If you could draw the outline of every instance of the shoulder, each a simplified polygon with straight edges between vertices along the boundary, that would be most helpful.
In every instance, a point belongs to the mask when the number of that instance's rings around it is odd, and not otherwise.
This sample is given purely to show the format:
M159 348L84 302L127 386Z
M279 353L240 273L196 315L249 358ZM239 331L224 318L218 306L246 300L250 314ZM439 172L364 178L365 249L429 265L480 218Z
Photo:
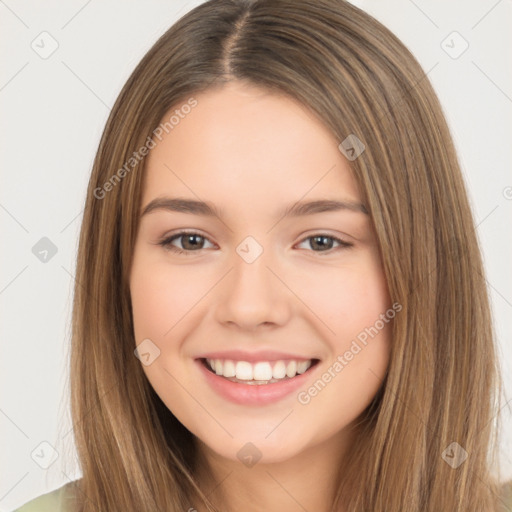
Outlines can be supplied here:
M512 512L512 480L509 481L502 483L501 488L500 497L502 505L502 512Z
M66 484L55 490L40 496L23 505L13 512L73 512L74 489L78 481L74 481Z
M12 512L73 512L73 505L76 485L80 481L74 481L68 483L61 487L55 490L38 497L25 504ZM512 512L512 480L501 484L500 500L502 505L501 512Z

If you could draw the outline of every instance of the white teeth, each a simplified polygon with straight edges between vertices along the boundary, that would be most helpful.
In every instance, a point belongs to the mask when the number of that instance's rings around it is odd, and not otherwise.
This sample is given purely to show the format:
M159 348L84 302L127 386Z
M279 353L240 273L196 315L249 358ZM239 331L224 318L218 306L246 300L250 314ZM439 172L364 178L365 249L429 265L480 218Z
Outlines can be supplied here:
M230 360L225 360L224 363L223 372L223 376L226 377L235 377L236 375L236 370L234 362Z
M232 379L247 381L253 383L259 382L264 383L273 382L287 378L292 378L299 374L305 373L312 366L312 360L303 361L289 360L280 360L273 362L263 361L252 364L246 361L239 361L215 359L206 359L208 365L217 375Z
M254 365L253 374L253 380L268 380L272 379L273 373L270 363L266 362L259 362Z
M297 365L297 373L302 374L311 366L311 360L307 361L300 361Z
M283 361L277 361L274 366L273 370L272 371L272 377L276 379L281 379L285 377L286 375L286 366Z
M297 365L296 361L290 361L287 366L286 371L286 375L290 378L295 376L297 372Z
M238 361L236 364L236 378L242 380L253 380L253 370L252 366L249 362L243 361Z

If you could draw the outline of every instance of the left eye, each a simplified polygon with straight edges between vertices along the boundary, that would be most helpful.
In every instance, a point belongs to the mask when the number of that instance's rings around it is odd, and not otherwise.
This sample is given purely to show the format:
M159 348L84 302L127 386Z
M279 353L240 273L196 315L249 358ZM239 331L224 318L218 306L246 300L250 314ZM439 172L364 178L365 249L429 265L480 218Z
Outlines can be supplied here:
M204 248L202 245L206 241L212 243L209 239L197 233L183 231L162 240L159 244L168 250L177 253L183 253L189 255ZM317 234L305 238L300 244L309 242L309 247L315 252L329 252L338 249L351 247L354 245L339 238L323 234ZM181 247L177 247L173 242L181 239ZM333 247L334 244L338 244L338 247Z
M318 251L313 252L328 252L333 250L333 243L337 243L339 247L337 247L338 249L352 247L353 244L345 241L336 237L331 236L323 234L319 234L311 236L304 239L303 244L309 240L309 245L312 249L315 247L321 249Z

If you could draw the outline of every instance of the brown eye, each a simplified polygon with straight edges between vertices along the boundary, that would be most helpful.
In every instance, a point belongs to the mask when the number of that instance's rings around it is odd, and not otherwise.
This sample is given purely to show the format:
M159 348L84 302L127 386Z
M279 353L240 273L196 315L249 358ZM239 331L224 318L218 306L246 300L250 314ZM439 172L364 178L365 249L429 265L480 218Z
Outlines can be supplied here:
M183 231L165 239L159 242L159 245L163 246L165 249L173 252L189 254L200 250L204 248L203 246L205 241L209 241L207 238L197 233ZM177 240L180 240L181 248L172 243Z
M164 239L158 243L166 249L176 253L190 255L203 249L205 242L212 243L209 239L197 233L193 232L182 231ZM314 252L323 253L331 253L337 250L345 248L349 248L354 245L337 237L324 234L318 234L305 238L301 243L309 242L307 247ZM179 247L174 243L179 240Z
M313 252L331 252L334 250L352 247L354 245L339 238L324 234L318 234L316 235L310 236L304 239L302 243L309 241L309 248L313 250ZM332 247L336 244L338 244L338 247Z

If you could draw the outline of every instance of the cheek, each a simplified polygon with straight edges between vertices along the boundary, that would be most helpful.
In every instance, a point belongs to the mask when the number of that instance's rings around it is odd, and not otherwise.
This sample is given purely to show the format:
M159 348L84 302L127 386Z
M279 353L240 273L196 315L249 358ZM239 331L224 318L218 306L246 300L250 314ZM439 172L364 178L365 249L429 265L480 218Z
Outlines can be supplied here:
M135 259L131 276L130 287L135 335L138 343L141 339L148 338L162 340L165 336L193 307L208 288L208 280L204 280L190 269L186 270L182 267L174 269L164 261L156 262L149 258L142 256Z
M132 309L136 342L138 343L145 338L156 339L160 338L171 326L171 313L174 309L177 300L172 293L172 288L163 286L163 282L157 279L153 273L146 271L134 272L131 284Z
M142 250L135 252L130 281L130 288L135 340L136 346L148 338L159 348L159 354L151 364L143 365L143 370L153 388L170 410L181 409L187 402L176 379L181 382L188 369L172 363L180 357L181 345L174 340L180 336L179 330L185 326L194 305L202 294L200 285L190 271L183 272L178 268L173 269L165 260L165 256L155 261L154 254L146 253Z
M371 257L363 258L355 264L335 269L330 268L322 269L309 276L305 275L301 285L302 289L301 294L305 297L308 306L326 328L325 334L342 349L345 341L356 336L366 328L372 326L390 307L390 300L384 275L378 262Z
M382 384L390 361L392 324L396 313L391 304L384 276L378 265L366 265L358 271L354 268L346 272L333 273L329 282L330 293L324 295L317 293L310 297L315 300L313 307L326 315L322 318L331 330L327 337L329 348L329 355L323 363L323 372L306 388L300 390L297 398L304 421L314 423L311 428L319 429L318 436L333 435L357 419L371 403Z

